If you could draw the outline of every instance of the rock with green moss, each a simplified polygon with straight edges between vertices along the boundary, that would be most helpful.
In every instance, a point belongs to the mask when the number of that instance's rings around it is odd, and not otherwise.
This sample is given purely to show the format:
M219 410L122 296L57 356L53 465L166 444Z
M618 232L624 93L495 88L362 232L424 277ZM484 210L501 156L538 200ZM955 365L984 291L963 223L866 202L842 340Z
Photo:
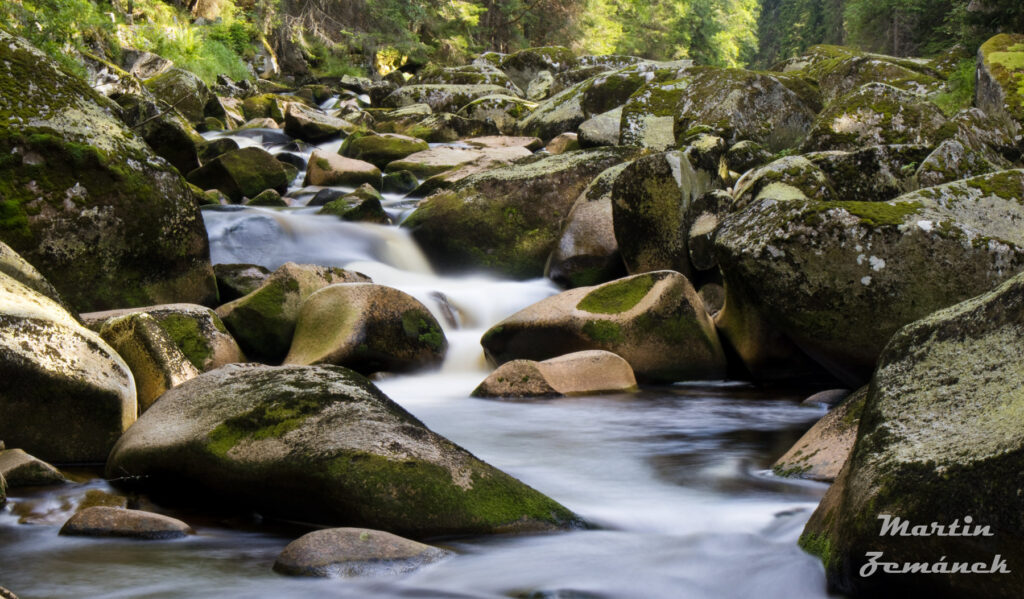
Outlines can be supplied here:
M725 155L725 159L728 169L741 175L753 169L761 166L771 161L772 157L770 153L764 147L757 143L749 140L744 140L730 146Z
M914 65L907 60L871 54L855 55L821 64L817 71L817 80L824 102L828 103L855 90L868 83L883 83L922 96L936 93L944 90L944 82L940 75L925 65Z
M672 77L664 81L655 80L646 84L633 93L624 105L621 118L619 143L626 145L636 145L658 151L665 151L676 146L674 128L676 109L688 91L693 78L682 72L674 72Z
M68 482L63 474L55 467L31 455L20 449L0 449L0 478L6 481L8 488L45 486L62 484Z
M1024 170L1011 170L925 189L885 202L828 202L794 199L786 201L764 199L725 219L717 232L716 250L729 293L725 308L761 316L842 380L863 385L887 341L899 328L931 312L985 291L1024 269L1024 233L1016 223L1024 219ZM742 333L732 345L746 345Z
M279 363L288 353L301 305L312 293L326 286L337 283L369 282L365 276L338 268L286 263L276 270L259 288L245 296L216 308L216 312L248 357L258 361Z
M505 94L517 97L523 97L523 91L501 70L494 65L484 64L472 64L463 66L445 67L429 65L418 72L414 78L409 81L409 85L491 85L503 87Z
M234 139L227 137L222 137L206 141L199 146L197 156L202 164L211 161L218 157L231 151L241 148Z
M119 107L90 89L85 82L69 74L23 40L0 31L0 173L0 239L34 265L76 311L167 301L215 302L216 298L205 230L190 189L171 166L156 156L140 137L113 116Z
M357 130L357 126L343 119L330 116L316 109L307 107L297 102L292 102L287 104L284 117L284 132L293 137L314 144L350 134Z
M473 149L447 147L441 146L412 154L400 160L394 161L385 169L389 172L408 171L421 178L427 178L475 161L481 157L482 153ZM521 156L527 156L531 153L527 152Z
M806 526L800 541L802 548L822 559L830 588L852 596L877 596L893 592L911 592L946 598L1009 598L1018 596L1024 577L1019 565L1024 562L1024 530L1019 515L1024 505L1018 485L1024 451L1024 373L1020 368L1024 338L1024 275L1019 275L991 291L932 314L903 328L887 344L872 378L851 458ZM1005 572L989 574L958 572L890 575L881 570L866 578L862 568L873 551L884 552L883 561L932 563L946 555L948 562L982 562L991 565L997 556L1006 562ZM933 524L981 527L989 534L931 535ZM905 521L908 533L882 534L886 516L898 532ZM918 526L928 529L925 535L911 534Z
M589 350L569 354L540 362L529 360L514 360L504 363L488 376L471 394L475 397L557 397L634 391L637 387L635 376L628 362L610 351Z
M100 329L100 335L122 358L129 367L136 382L138 408L141 414L166 391L198 375L199 371L187 358L174 341L153 317L145 313L135 313L108 319Z
M168 161L182 174L186 174L200 166L200 150L206 143L187 121L175 112L167 112L155 103L139 95L123 94L115 99L122 109L122 119L137 133L142 136L155 153Z
M342 146L340 153L347 157L364 161L383 169L391 162L399 160L417 152L429 150L429 144L422 139L394 134L381 134L377 135L354 136Z
M984 153L971 150L955 139L950 139L943 142L921 162L914 174L914 180L919 187L931 187L958 180L978 176L1000 169L987 159Z
M47 461L64 462L102 462L118 438L135 420L137 411L135 382L128 367L112 348L97 335L84 327L58 303L0 272L0 328L5 332L0 338L0 378L4 383L0 390L0 437L11 446L21 448Z
M557 242L546 264L544 275L566 288L595 285L625 276L626 272L618 247L613 224L612 198L612 185L627 165L623 163L606 169L593 180L575 201Z
M73 314L71 310L63 300L58 292L41 273L5 243L0 242L0 272L14 279L20 283L56 302Z
M222 192L237 204L245 197L252 198L269 188L281 193L285 193L290 181L284 165L268 152L259 147L249 147L229 152L218 157L188 174L188 180L202 189L216 189Z
M406 159L400 164L422 172L427 178L413 190L412 195L416 197L426 197L440 190L451 188L461 181L474 174L485 172L496 167L527 161L533 157L533 153L524 145L509 144L477 145L473 140L528 140L540 141L535 138L514 138L488 137L465 140L471 149L464 150L444 147L433 148L429 151L415 154L416 162ZM455 163L438 174L427 175L431 170L445 166L446 163Z
M592 81L588 79L562 91L541 102L533 111L516 123L516 131L521 135L538 137L544 140L549 140L564 132L575 131L587 118L582 105L583 93Z
M448 143L472 137L498 135L499 131L495 123L488 120L476 120L446 112L440 112L425 117L409 125L394 128L392 132L422 139L431 143ZM378 130L385 131L382 125Z
M877 145L848 152L842 151L813 152L803 155L824 173L834 194L833 199L840 201L887 201L895 198L918 187L913 174L929 155L931 149L928 145L904 144L900 145Z
M816 90L802 79L779 74L772 74L736 69L727 69L712 67L697 67L688 72L692 78L675 111L675 140L682 144L695 128L708 127L713 134L722 137L730 144L746 139L754 141L776 152L798 146L810 130L815 121L815 115L821 106Z
M543 70L538 73L528 84L526 88L526 98L533 102L539 102L544 100L551 96L555 82L554 77L550 71Z
M110 477L159 497L193 496L199 491L220 499L237 510L254 509L265 515L320 524L372 527L414 537L545 530L565 527L576 522L573 514L554 501L484 462L427 428L358 373L339 366L297 366L271 367L234 365L209 372L169 392L117 443L106 466Z
M163 103L167 106L171 106L191 123L198 125L208 116L220 118L224 116L224 109L219 103L216 96L199 77L188 71L180 68L175 67L145 81L145 86Z
M466 177L449 189L442 190L425 199L403 223L437 266L448 271L486 270L524 279L543 275L545 262L560 234L560 226L575 201L592 179L607 168L632 157L632 150L603 148L566 153L517 164L492 168Z
M435 112L442 112L455 113L460 109L476 99L495 94L506 94L510 91L503 86L490 84L462 85L432 84L423 85L407 85L396 90L383 100L382 106L387 107L398 108L415 104L427 104Z
M933 147L956 132L956 127L947 120L939 108L924 97L883 83L871 83L833 101L818 116L801 147L803 151L836 150L853 151L869 145L920 144Z
M415 189L419 184L419 180L414 173L405 169L383 174L382 192L387 193L405 195Z
M726 364L723 350L713 324L696 292L685 277L675 271L656 271L624 278L597 286L576 288L538 302L500 322L485 333L481 341L489 362L499 365L515 359L542 360L583 350L605 350L619 355L629 363L639 380L657 382L714 379L724 377Z
M524 49L503 57L498 65L520 89L526 90L531 82L542 70L551 73L566 71L573 67L577 66L575 55L570 49L560 46L549 46Z
M695 199L687 211L682 226L687 232L686 246L690 265L694 270L704 272L717 270L718 264L714 251L714 240L719 224L728 212L732 202L732 197L726 190L716 189L705 193Z
M830 180L819 167L803 156L787 156L747 172L736 183L733 193L734 200L731 208L735 211L740 211L755 202L768 197L775 199L783 199L790 196L800 199L805 198L822 201L834 201L836 195Z
M634 274L647 271L670 269L688 275L692 272L686 244L689 228L686 224L692 202L706 192L722 185L717 170L708 170L706 162L717 162L713 156L707 156L697 148L691 147L686 150L649 155L637 160L624 169L612 185L611 198L615 236L628 272Z
M578 141L578 137L576 133L562 133L550 140L545 147L545 151L554 155L560 154L571 151L579 150L580 146Z
M1019 123L1024 125L1024 34L1003 33L992 37L979 48L977 58L978 67L975 103L979 108L991 114L1005 113Z
M266 189L244 203L247 206L278 207L287 207L288 203L279 192L273 189Z
M190 363L201 371L208 371L229 363L246 362L245 356L216 313L208 307L191 304L167 304L147 307L82 314L81 319L86 326L95 331L100 331L106 323L112 319L132 314L145 314L153 318L181 351Z
M531 113L537 106L536 102L508 95L489 95L474 100L464 106L458 111L457 115L471 120L484 122L489 121L493 122L499 133L503 135L508 135L514 133L516 122Z
M270 275L271 271L262 266L250 264L218 264L214 266L220 297L223 302L228 302L248 294L260 287Z
M305 179L304 185L327 186L348 186L357 187L363 184L367 183L376 188L380 188L382 181L382 174L380 169L372 164L367 162L319 150L315 150L310 158Z
M383 208L381 194L368 184L364 184L351 193L343 195L338 198L324 204L317 214L328 214L337 216L343 220L358 222L366 222L380 224L391 224L391 219Z
M331 364L345 366L364 374L379 372L401 372L439 366L447 349L447 341L439 323L422 303L406 293L386 286L366 283L331 285L311 294L302 305L291 346L284 363L295 365Z
M245 120L262 119L268 118L273 120L278 123L283 123L285 106L287 102L281 97L274 94L262 94L243 99L241 106L242 112Z
M277 558L273 568L275 572L287 575L338 578L361 578L411 573L425 565L438 561L450 555L447 551L381 531L355 528L333 528L311 532L290 543Z
M606 112L594 116L581 123L578 129L579 146L583 148L619 145L620 129L623 107L619 106Z
M952 117L951 121L956 127L955 140L959 141L967 148L973 151L982 153L990 162L1003 165L1003 168L1009 168L1012 163L1020 160L1024 151L1024 123L1019 123L1004 113L988 114L977 108L969 108L961 111Z
M855 443L861 413L868 395L868 387L864 386L833 408L807 431L788 451L773 464L772 469L775 474L782 477L799 478L832 483L848 459Z

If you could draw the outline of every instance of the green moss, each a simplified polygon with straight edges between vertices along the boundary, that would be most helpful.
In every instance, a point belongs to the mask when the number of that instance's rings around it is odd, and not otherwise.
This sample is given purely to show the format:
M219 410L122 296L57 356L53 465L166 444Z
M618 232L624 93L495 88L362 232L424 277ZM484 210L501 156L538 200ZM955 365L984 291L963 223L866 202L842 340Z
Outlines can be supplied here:
M409 310L402 314L402 327L406 336L428 346L435 351L442 351L446 343L444 334L431 316L419 310Z
M907 216L918 213L922 207L921 203L916 201L908 202L844 202L828 201L826 202L809 202L803 212L804 223L810 226L814 226L820 222L822 213L835 209L840 209L860 218L861 224L873 227L884 226L897 226L904 223Z
M207 361L212 354L212 348L201 331L198 323L195 319L179 314L170 314L158 320L160 325L182 351L191 363L199 369L203 370Z
M654 279L650 274L627 278L621 281L607 284L596 289L585 296L577 305L577 309L592 313L605 314L618 314L629 310L635 306L647 295L654 285Z
M624 337L620 325L612 321L602 320L593 320L587 322L582 328L582 332L595 342L607 344L613 344L621 342Z
M969 179L964 184L979 190L987 196L993 196L1008 200L1016 200L1024 205L1024 187L1021 182L1019 171L1004 171L993 174Z
M831 571L832 563L834 559L831 538L824 534L812 533L805 533L799 539L798 544L804 551L821 559L825 567L826 571Z
M245 413L228 419L211 431L207 438L207 448L217 456L225 457L230 450L243 440L258 440L278 438L297 428L308 418L320 412L333 398L313 394L285 391L277 393Z

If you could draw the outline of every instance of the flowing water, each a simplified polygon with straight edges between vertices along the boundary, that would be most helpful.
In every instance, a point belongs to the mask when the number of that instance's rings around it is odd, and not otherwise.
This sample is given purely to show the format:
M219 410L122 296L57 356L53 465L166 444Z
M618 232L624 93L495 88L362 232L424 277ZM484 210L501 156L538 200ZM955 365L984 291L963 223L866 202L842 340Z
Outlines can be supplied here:
M288 261L347 267L416 296L435 313L451 343L447 359L439 371L378 379L381 389L439 433L566 505L594 525L591 529L553 534L436 540L454 555L408 576L362 580L305 580L276 575L271 569L275 556L303 530L250 517L196 515L145 505L180 517L194 525L197 534L179 541L143 542L58 537L59 528L87 493L110 489L94 472L61 489L15 490L0 516L0 582L24 598L143 598L470 597L796 599L827 597L821 564L795 546L799 533L824 490L824 485L774 478L767 469L823 411L798 405L805 393L761 390L739 383L664 386L630 394L533 401L478 400L468 396L487 373L478 341L483 331L506 316L559 290L546 280L504 281L484 276L456 278L435 275L409 235L397 228L344 222L306 207L286 210L235 208L204 212L214 263L246 262L274 268ZM408 211L409 201L388 196L384 205L397 220ZM264 145L278 149L288 141L277 138ZM256 145L266 141L248 136L239 140Z

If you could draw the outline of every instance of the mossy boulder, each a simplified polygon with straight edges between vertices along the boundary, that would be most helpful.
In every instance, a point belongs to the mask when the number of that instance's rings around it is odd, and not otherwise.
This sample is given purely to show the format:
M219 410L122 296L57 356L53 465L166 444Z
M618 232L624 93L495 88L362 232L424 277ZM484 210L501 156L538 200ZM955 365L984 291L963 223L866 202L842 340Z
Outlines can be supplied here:
M330 116L316 109L307 107L297 102L292 102L287 105L284 117L284 132L293 137L314 144L350 134L357 130L357 126L343 119Z
M979 48L977 58L978 67L975 105L987 112L995 114L1003 113L1014 119L1017 123L1024 124L1024 34L1003 33L992 37Z
M276 559L273 570L281 574L296 576L359 578L407 574L450 555L447 551L381 531L355 528L333 528L311 532L290 543Z
M705 168L718 161L692 146L684 151L675 151L645 156L628 165L616 179L611 189L611 198L615 236L628 272L632 274L656 270L675 270L688 276L691 272L687 247L689 210L694 200L713 188L722 186L718 171Z
M464 106L457 112L457 116L476 121L491 121L502 135L512 134L515 130L516 122L531 113L537 106L536 102L508 95L489 95L474 100Z
M346 186L357 187L363 184L367 183L376 188L380 188L382 181L382 174L379 168L368 162L326 152L319 150L315 150L310 158L305 179L304 185L328 186Z
M543 70L539 72L528 84L525 90L527 99L534 102L539 102L551 96L555 81L554 77L550 71Z
M674 132L676 109L688 91L693 78L683 73L674 73L673 78L663 81L656 80L646 84L633 93L624 104L620 124L620 143L624 145L636 145L658 151L664 151L677 146Z
M334 366L295 366L273 367L233 365L205 374L169 392L137 422L112 451L106 470L111 477L159 497L192 496L201 491L238 509L254 509L263 514L327 525L365 526L415 537L555 529L574 523L573 513L533 489L481 461L462 448L436 434L378 390L369 380L346 368Z
M1024 439L1020 413L1024 412L1024 375L1020 368L1024 336L1024 275L1019 275L993 290L932 314L903 328L891 339L879 359L865 403L853 452L846 466L806 526L800 541L802 548L822 559L830 589L853 596L895 596L902 593L925 593L936 598L1016 598L1024 581L1024 529L1020 517L1024 502L1019 492ZM996 556L1006 561L1005 573L910 573L892 576L880 568L868 578L862 574L871 552L883 552L878 561L899 563L982 562L991 566ZM933 524L984 527L988 534L946 535L931 534ZM908 522L906 534L882 534L886 515L891 526ZM928 534L912 536L913 527L923 527Z
M743 140L752 140L774 151L797 147L814 125L816 112L822 107L815 89L801 79L784 75L763 73L738 69L725 69L713 67L696 67L689 72L692 79L676 108L674 130L677 143L683 143L695 128L708 127L713 134L722 137L730 144Z
M163 330L192 365L201 371L208 371L226 364L247 361L244 354L219 317L212 309L194 304L166 304L139 308L90 313L81 315L83 323L92 330L99 332L109 320L133 314L144 314L152 318ZM246 288L251 286L253 291L260 286L256 283L250 283ZM261 284L266 277L259 280Z
M271 274L270 270L262 266L251 264L218 264L214 266L220 297L223 302L228 302L248 294L260 287Z
M447 271L487 270L518 278L542 277L546 260L560 234L560 225L587 184L602 171L631 157L631 151L620 149L593 149L556 155L521 164L501 166L468 176L450 189L440 191L425 199L401 225L407 227L435 265Z
M261 192L254 197L244 202L245 206L256 206L278 208L286 207L289 205L287 200L281 196L279 192L273 189L268 189Z
M71 310L63 300L57 290L29 263L5 243L0 242L0 273L5 274L36 292L56 302L73 314Z
M415 197L425 197L443 189L448 189L472 175L484 172L496 167L529 161L534 155L526 145L506 144L479 144L474 140L527 140L540 141L535 138L515 138L487 137L470 139L465 142L472 149L464 150L440 147L413 156L419 157L414 165L411 160L405 159L400 163L418 170L423 169L423 175L447 162L458 162L442 172L430 175L414 189L411 195Z
M632 368L624 359L610 352L597 350L588 350L569 354L540 362L528 360L514 360L503 364L488 376L471 394L475 397L558 397L574 395L594 395L603 393L628 392L636 390L637 384Z
M136 382L137 402L140 413L145 411L166 391L198 375L199 371L187 358L174 341L153 317L145 313L135 313L109 319L101 328L100 335L128 365Z
M944 82L940 75L924 65L911 65L907 60L870 54L840 58L819 67L817 80L824 102L828 103L857 89L863 85L874 82L882 83L923 96L943 91Z
M205 163L231 151L236 150L240 148L239 144L233 139L228 137L222 137L206 141L198 146L197 153L197 157L201 163Z
M12 446L23 449L47 461L60 462L102 462L118 438L135 420L137 411L135 383L128 366L98 335L80 325L76 319L55 302L0 272L0 327L5 332L0 338L0 380L5 381L0 391L0 438Z
M262 119L268 118L273 120L278 123L284 123L284 114L287 102L280 96L273 94L262 94L243 99L241 106L242 112L245 120Z
M801 437L788 451L773 464L772 470L778 476L813 480L832 483L848 459L856 440L858 427L868 392L866 385L832 408Z
M588 79L562 91L539 103L535 109L516 123L516 131L521 135L538 137L546 141L551 139L562 133L575 131L587 118L582 105L583 93L592 81Z
M556 73L568 70L576 65L576 59L574 54L570 49L560 46L549 46L524 49L503 57L498 65L520 89L527 89L530 82L542 71Z
M900 145L877 145L848 152L840 151L814 152L803 155L824 173L834 194L833 198L840 201L888 201L919 187L914 175L917 168L929 155L931 148L926 145L904 144Z
M833 101L818 116L801 147L804 152L820 150L840 150L851 151L872 145L921 144L933 147L955 133L955 126L951 125L938 107L922 96L883 83L871 83Z
M430 65L419 71L413 79L409 81L409 85L495 85L505 88L505 94L521 98L524 92L501 70L494 65L482 64L471 64L462 66L450 67L442 67Z
M342 147L340 153L347 157L364 161L383 169L391 162L404 158L409 155L418 152L429 150L429 144L421 139L395 134L381 134L377 135L365 135L351 138Z
M165 112L155 103L139 95L123 94L115 99L122 109L122 118L135 132L141 136L157 155L165 159L181 173L186 174L200 166L200 150L206 143L187 121L175 112Z
M725 308L759 314L842 380L859 385L865 383L883 347L899 328L931 312L985 291L1024 269L1024 232L1015 224L1024 219L1024 170L1010 170L918 191L887 202L825 202L796 199L783 201L764 199L725 219L717 232L716 250L729 294Z
M744 140L730 146L726 153L725 158L726 164L729 170L742 175L750 170L771 162L772 157L771 153L758 143L748 140Z
M543 360L583 350L605 350L616 354L627 360L640 381L667 382L721 378L725 373L725 357L713 324L696 292L685 277L673 271L657 271L624 278L597 286L576 288L538 302L505 319L487 331L481 341L489 362L498 365L517 359Z
M284 165L268 152L259 147L247 147L223 154L188 174L188 181L203 189L218 189L235 203L241 202L243 198L252 198L267 189L272 189L282 194L286 192L290 179Z
M579 145L583 148L619 145L620 129L623 107L619 106L608 111L594 116L581 123L578 129L578 137Z
M119 107L90 89L85 82L68 73L22 39L0 31L0 185L0 239L35 266L75 310L91 310L166 301L216 302L206 231L189 187L171 166L157 157L141 138L113 116Z
M201 124L207 116L211 116L220 118L224 116L224 109L219 103L216 96L199 77L188 71L180 68L175 67L145 81L145 87L164 104L172 107L192 124Z
M929 187L986 174L1000 169L988 159L984 153L972 150L956 139L948 139L940 144L922 161L914 174L913 179L918 187Z
M615 180L628 165L624 163L606 169L592 181L576 200L566 219L566 223L545 267L545 275L566 288L595 285L625 276L626 272L618 247L613 224L612 187Z
M343 195L338 198L324 204L317 214L330 214L347 221L372 223L386 225L392 223L391 219L382 206L380 193L367 184L363 184L352 193Z
M499 135L499 130L494 121L472 119L447 112L440 112L424 117L410 125L394 128L392 132L419 138L431 143L447 143L480 136ZM386 131L383 126L379 126L380 131Z
M734 199L732 209L738 211L761 199L768 197L778 199L787 196L786 191L797 197L821 201L832 201L836 199L836 194L829 179L819 167L803 156L787 156L755 169L747 172L735 184L733 194Z
M336 268L286 263L279 268L257 289L247 295L219 307L216 312L246 355L255 360L279 363L288 354L302 302L314 292L333 283L368 282L367 278L362 275Z
M408 371L440 365L447 348L447 341L439 323L422 303L406 293L386 286L364 283L331 285L312 294L303 302L290 349L284 363L296 365L331 364L345 366L364 374Z
M415 104L427 104L435 112L442 112L455 113L460 109L476 99L495 94L506 94L510 91L503 86L490 84L466 85L428 84L424 85L407 85L396 90L383 100L382 106L387 107L398 108Z
M548 142L545 147L545 151L550 154L556 155L571 151L580 150L577 133L567 133L560 134Z

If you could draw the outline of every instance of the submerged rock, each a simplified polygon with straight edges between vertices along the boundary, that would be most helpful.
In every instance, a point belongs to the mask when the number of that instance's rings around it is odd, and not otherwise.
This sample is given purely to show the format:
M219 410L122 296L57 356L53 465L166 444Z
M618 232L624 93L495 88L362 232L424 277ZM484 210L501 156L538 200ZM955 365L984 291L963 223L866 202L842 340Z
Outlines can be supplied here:
M488 376L471 394L475 397L556 397L572 395L591 395L603 393L632 391L638 388L633 371L628 362L615 354L605 351L592 350L573 353L539 362L528 360L514 360L504 363Z
M0 328L5 332L0 338L0 378L4 383L0 388L0 438L12 446L21 448L47 461L60 462L103 462L117 438L134 422L137 411L135 383L128 366L98 335L83 327L57 303L0 272Z
M658 271L624 278L594 287L583 287L567 291L534 304L500 322L485 333L481 342L489 361L499 365L515 359L542 360L584 350L605 350L619 355L629 363L640 380L664 382L715 379L725 374L725 357L712 322L696 292L685 277L673 271Z
M415 537L554 529L573 524L574 516L562 506L436 434L380 392L370 381L347 369L335 366L275 367L231 365L203 375L169 392L135 424L113 450L106 470L123 482L163 497L208 493L238 508L250 507L266 515L323 524L372 527Z
M862 596L891 596L895 593L921 593L944 598L1009 598L1018 596L1024 580L1024 527L1019 516L1024 506L1019 484L1024 450L1024 429L1020 415L1024 406L1024 374L1019 367L1024 359L1024 275L1019 275L994 290L932 314L905 327L892 338L879 359L866 400L856 443L849 461L806 526L800 541L802 548L822 558L830 589L846 594ZM902 563L948 563L947 572L888 574L880 568L869 577L862 569L872 552L883 552L878 561ZM1003 573L969 573L952 569L953 563L983 563L990 567L1000 559L1007 563ZM949 527L955 523L960 535L938 535L931 526ZM986 527L988 534L970 534L978 527ZM897 531L885 532L885 517ZM917 526L926 529L926 535L914 535ZM907 533L898 532L905 521Z
M120 537L148 540L161 540L181 538L195 532L186 523L168 516L142 511L112 507L96 506L77 511L60 530L60 534L65 536Z
M277 558L272 569L278 573L295 576L336 577L366 577L405 574L446 557L449 552L382 531L353 528L334 528L311 532L290 543Z

